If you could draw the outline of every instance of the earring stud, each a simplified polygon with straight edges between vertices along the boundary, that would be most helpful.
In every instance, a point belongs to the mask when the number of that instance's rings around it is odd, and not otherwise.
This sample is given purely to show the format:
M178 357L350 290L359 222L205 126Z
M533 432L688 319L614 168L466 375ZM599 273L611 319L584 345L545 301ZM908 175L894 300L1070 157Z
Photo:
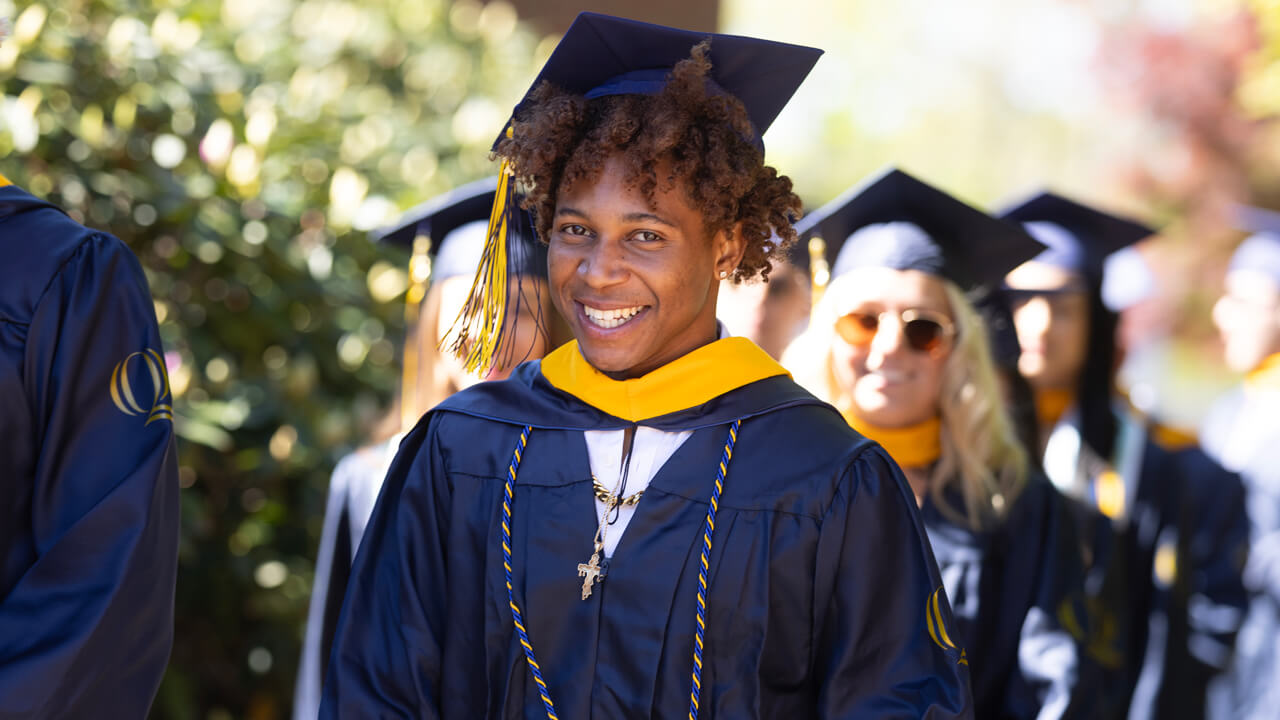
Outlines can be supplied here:
M720 271L719 274L719 278L722 279L726 279L728 275L728 271Z

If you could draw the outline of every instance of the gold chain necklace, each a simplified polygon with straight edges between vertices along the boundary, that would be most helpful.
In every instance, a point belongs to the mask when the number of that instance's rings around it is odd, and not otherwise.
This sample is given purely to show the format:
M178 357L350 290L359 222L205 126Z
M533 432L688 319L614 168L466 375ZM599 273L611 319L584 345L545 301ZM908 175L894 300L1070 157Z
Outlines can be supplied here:
M618 506L633 506L637 504L645 490L640 490L633 494L622 498L620 498L593 476L593 488L596 499L604 503L611 510Z

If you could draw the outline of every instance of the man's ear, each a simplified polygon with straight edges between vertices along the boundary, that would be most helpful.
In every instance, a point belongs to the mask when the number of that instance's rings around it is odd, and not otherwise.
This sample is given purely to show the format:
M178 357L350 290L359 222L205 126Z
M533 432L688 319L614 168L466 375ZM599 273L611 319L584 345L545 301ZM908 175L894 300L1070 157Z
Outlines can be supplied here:
M721 278L731 276L741 262L746 250L746 244L741 221L727 228L717 232L713 239L713 246L715 253L715 272L717 277Z

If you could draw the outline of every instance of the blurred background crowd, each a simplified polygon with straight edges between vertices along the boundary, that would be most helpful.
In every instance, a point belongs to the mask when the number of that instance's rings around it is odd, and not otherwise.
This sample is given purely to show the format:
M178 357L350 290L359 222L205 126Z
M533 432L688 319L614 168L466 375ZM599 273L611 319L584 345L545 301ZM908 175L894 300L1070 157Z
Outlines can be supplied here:
M174 719L279 718L289 714L329 475L336 461L373 434L397 384L408 254L368 242L367 233L427 198L493 172L488 145L581 4L559 0L92 0L0 3L0 14L11 18L11 37L0 46L0 169L13 181L126 242L146 268L167 353L180 446L182 523L175 648L152 715ZM1193 426L1213 396L1238 379L1225 370L1210 316L1231 250L1244 234L1232 225L1236 204L1280 208L1280 2L1273 0L905 0L889 3L866 0L725 0L612 2L586 8L670 25L770 37L825 48L826 55L766 137L769 163L791 176L810 209L886 164L903 166L986 208L1042 185L1143 218L1162 230L1137 248L1156 279L1153 291L1127 313L1122 330L1130 364L1123 375L1133 394L1172 423Z

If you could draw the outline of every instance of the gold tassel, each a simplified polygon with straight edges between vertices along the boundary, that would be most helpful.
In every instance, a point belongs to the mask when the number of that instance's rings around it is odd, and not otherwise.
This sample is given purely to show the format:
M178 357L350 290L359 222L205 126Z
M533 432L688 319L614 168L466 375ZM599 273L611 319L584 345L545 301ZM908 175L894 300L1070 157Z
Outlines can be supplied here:
M418 393L419 344L422 340L417 334L421 305L428 287L431 271L431 260L430 256L431 240L427 235L419 234L414 239L412 253L409 265L409 287L406 292L404 315L406 338L404 347L401 392L401 427L405 432L416 423L423 410L418 407L420 399Z
M808 242L808 249L810 260L810 271L812 287L812 303L815 307L819 302L830 280L830 269L826 257L826 243L821 237L811 237Z
M495 365L505 327L508 292L508 238L514 212L518 211L512 169L505 158L501 164L493 208L491 212L484 251L466 303L441 344L441 349L446 349L460 359L467 371L483 376Z

